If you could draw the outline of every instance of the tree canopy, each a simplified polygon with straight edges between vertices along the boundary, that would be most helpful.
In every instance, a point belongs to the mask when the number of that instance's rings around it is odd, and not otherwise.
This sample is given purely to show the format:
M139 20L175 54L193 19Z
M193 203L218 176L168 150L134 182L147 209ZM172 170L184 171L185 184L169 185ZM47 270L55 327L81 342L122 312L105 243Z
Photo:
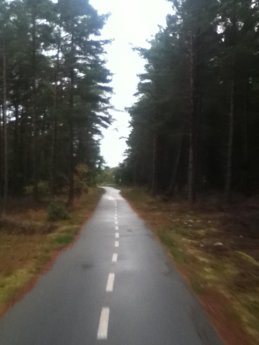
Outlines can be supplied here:
M227 0L173 0L172 5L174 14L167 17L167 25L159 31L152 41L149 49L139 49L139 53L146 61L145 73L141 74L138 89L139 100L130 108L132 130L128 142L127 158L121 168L128 182L146 186L155 193L161 193L172 195L177 192L187 195L190 201L195 201L197 192L217 191L224 192L227 199L230 199L232 191L246 193L258 192L259 186L258 173L259 139L258 135L259 125L259 61L258 57L259 45L259 5L257 1Z
M84 165L89 179L93 177L95 170L103 163L99 151L100 128L109 126L111 119L108 112L111 89L109 85L111 76L105 65L105 46L108 42L100 39L100 31L105 23L107 16L100 16L87 0L60 0L55 3L49 0L0 0L0 103L1 107L0 128L0 192L2 196L13 195L23 195L28 187L32 187L35 199L39 198L39 185L46 184L54 195L62 190L67 190L69 202L73 202L76 186L77 167Z

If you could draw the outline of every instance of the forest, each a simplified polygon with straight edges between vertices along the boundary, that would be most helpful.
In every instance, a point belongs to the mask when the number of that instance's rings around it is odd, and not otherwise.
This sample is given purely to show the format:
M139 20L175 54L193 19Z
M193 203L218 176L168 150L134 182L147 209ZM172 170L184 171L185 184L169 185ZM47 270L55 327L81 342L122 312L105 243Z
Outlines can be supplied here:
M185 196L191 202L195 202L197 194L216 193L230 201L233 194L249 196L259 192L259 138L258 134L259 126L259 3L255 0L172 0L173 14L167 16L167 24L165 28L161 28L152 41L150 49L136 48L140 55L146 60L145 73L141 74L137 92L138 100L130 109L132 131L129 138L127 156L117 173L117 178L126 183L147 187L153 194L163 194L171 197L176 194Z
M173 9L152 39L148 48L134 47L135 52L145 61L145 69L140 75L134 104L129 108L131 133L128 138L124 161L117 167L106 167L100 152L100 143L104 129L112 123L111 109L118 110L113 101L112 74L105 65L108 58L107 46L112 42L102 38L102 30L110 16L98 14L89 0L0 0L0 317L34 285L41 273L50 270L58 255L75 244L76 251L65 260L69 265L61 268L66 280L56 280L49 290L67 309L53 307L55 319L48 312L49 336L62 341L57 332L72 319L68 338L86 332L85 313L89 311L84 299L100 302L94 285L106 268L111 257L110 248L116 247L116 265L124 264L115 274L127 273L125 267L130 267L129 281L138 282L139 272L144 283L128 295L141 294L132 305L126 321L136 321L136 301L152 301L151 291L155 291L159 286L153 278L155 270L159 271L159 280L167 279L161 291L169 290L171 277L174 286L180 286L173 273L176 268L202 305L224 341L229 345L259 345L259 243L258 238L259 210L259 0L168 0ZM182 304L200 341L206 343L210 341L191 304ZM141 314L145 326L151 315L162 312L157 320L170 326L161 307L168 305L159 301L155 292L158 306ZM166 259L154 247L158 238L166 250ZM137 221L137 214L153 234L144 232ZM123 53L116 56L125 70L130 62L122 58ZM109 4L131 4L129 0L105 1ZM115 187L107 189L101 207L97 206L105 191L99 185ZM173 304L178 295L172 289L169 302ZM185 329L178 314L171 321L178 320L184 335ZM71 279L72 270L82 277L78 281ZM133 218L124 197L137 213ZM43 304L50 303L41 289ZM125 297L129 292L128 286L122 284ZM125 25L121 30L120 35L132 28ZM79 317L84 331L77 331ZM64 298L62 290L68 291L70 299ZM153 266L153 256L161 261ZM56 310L65 314L57 318ZM159 336L160 327L153 330ZM15 330L13 334L18 338L20 333ZM48 309L40 309L40 316ZM90 227L85 222L91 217ZM149 240L153 244L148 251ZM125 329L131 330L128 322Z
M0 134L0 192L3 210L8 199L32 195L36 201L42 193L48 193L54 196L59 193L65 193L69 204L72 204L75 196L80 190L82 180L87 178L89 184L94 179L103 162L99 152L100 129L109 125L111 118L108 112L111 89L109 85L111 78L110 72L105 68L105 47L108 42L100 39L100 32L108 17L98 15L97 11L85 0L60 0L56 2L48 0L0 0Z

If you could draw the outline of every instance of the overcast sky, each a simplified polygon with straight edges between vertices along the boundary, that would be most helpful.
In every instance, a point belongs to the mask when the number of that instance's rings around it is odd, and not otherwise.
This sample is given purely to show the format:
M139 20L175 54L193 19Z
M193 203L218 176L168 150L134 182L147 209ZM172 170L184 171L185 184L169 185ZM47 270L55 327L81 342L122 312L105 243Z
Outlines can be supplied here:
M114 119L113 125L107 130L103 131L104 137L101 144L101 152L108 166L112 167L123 161L123 154L126 148L126 138L129 134L129 116L124 109L132 105L135 99L133 95L136 91L138 80L137 75L143 71L144 65L144 61L139 57L137 53L132 51L132 47L148 47L147 41L158 31L158 25L165 26L166 15L171 12L171 5L165 0L91 0L91 4L97 9L99 13L110 13L110 16L101 35L105 38L113 39L113 43L107 47L107 67L113 74L113 80L112 85L114 92L111 102L115 109L120 110L111 112Z

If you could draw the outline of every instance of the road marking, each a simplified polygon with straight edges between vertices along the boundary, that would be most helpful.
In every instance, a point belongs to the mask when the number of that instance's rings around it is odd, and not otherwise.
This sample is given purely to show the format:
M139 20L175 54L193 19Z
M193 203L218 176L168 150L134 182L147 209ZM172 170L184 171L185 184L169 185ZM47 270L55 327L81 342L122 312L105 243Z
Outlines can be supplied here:
M119 239L119 233L115 233L115 238Z
M119 226L118 225L118 220L116 218L115 223L115 225Z
M104 307L101 312L99 324L97 335L97 339L100 340L106 340L108 337L108 331L109 321L110 309L106 307Z
M118 261L118 254L116 253L114 253L112 257L112 262L114 263Z
M119 241L115 241L115 247L119 247Z
M120 230L119 229L118 225L116 225L115 228L116 231Z
M114 275L114 273L110 273L107 280L106 291L107 292L113 292L114 288L115 273Z

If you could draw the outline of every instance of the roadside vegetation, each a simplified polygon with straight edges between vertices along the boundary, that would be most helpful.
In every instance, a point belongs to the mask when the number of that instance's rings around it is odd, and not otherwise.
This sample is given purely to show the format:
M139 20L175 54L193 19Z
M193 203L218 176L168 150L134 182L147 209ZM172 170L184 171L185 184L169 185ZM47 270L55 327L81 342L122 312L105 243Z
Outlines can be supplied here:
M152 196L142 189L128 188L123 190L123 195L128 199L132 206L147 223L167 249L178 269L187 280L195 293L199 298L226 344L237 345L259 344L259 249L258 226L259 215L257 206L258 198L252 198L243 202L237 201L230 206L226 206L215 197L200 201L194 206L181 199L169 200Z
M55 256L63 249L73 242L73 241L78 234L84 222L88 219L95 207L102 193L102 189L94 188L89 188L87 193L82 194L79 198L75 199L73 206L66 207L63 201L66 197L60 197L50 203L44 202L35 203L30 200L17 201L9 202L9 207L6 211L5 215L0 217L0 315L4 313L10 305L16 301L33 284L40 273L50 265Z

